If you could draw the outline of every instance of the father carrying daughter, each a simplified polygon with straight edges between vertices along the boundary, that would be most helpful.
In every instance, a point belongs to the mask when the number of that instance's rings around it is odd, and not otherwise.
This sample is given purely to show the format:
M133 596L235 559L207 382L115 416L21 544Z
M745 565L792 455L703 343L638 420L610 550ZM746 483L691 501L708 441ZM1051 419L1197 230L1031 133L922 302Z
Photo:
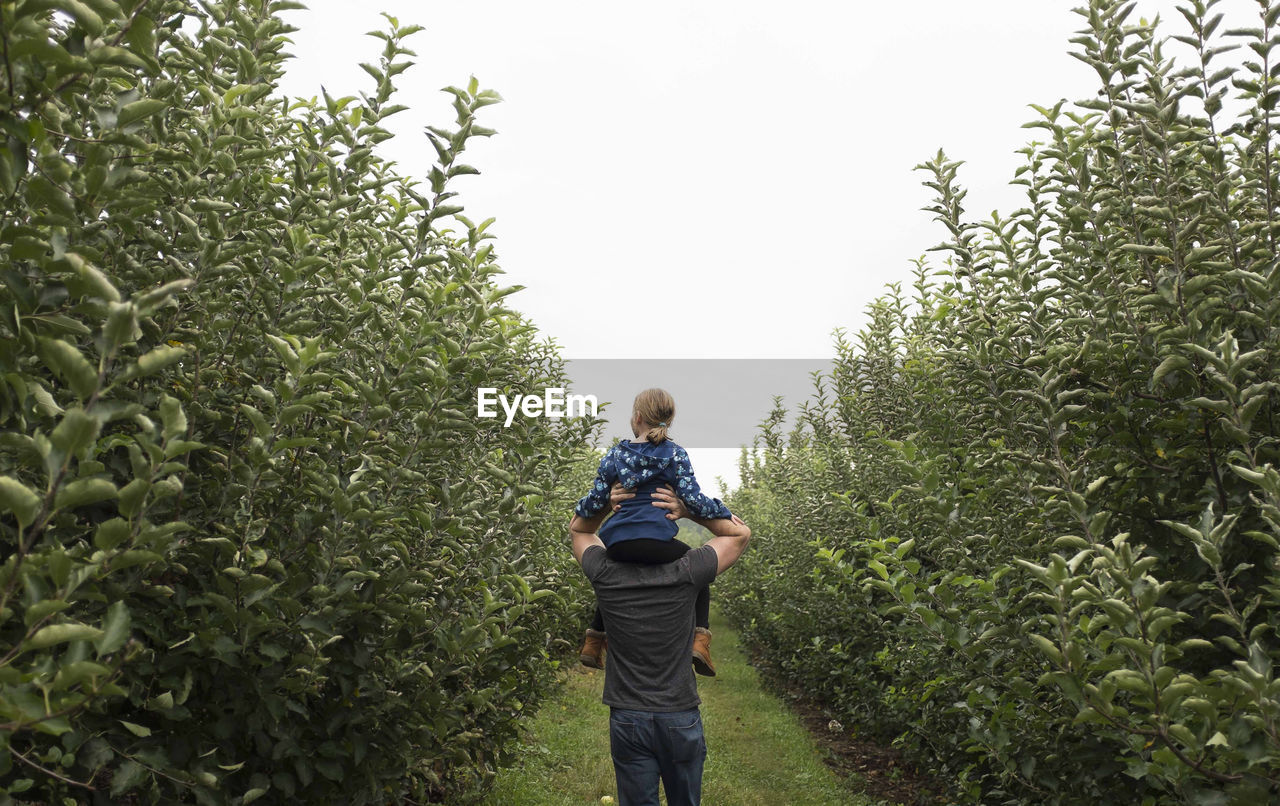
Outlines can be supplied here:
M650 388L635 396L631 426L635 440L621 440L602 457L591 491L576 504L575 513L586 520L596 516L609 505L611 487L618 482L635 495L621 503L597 532L611 560L634 563L663 564L676 561L691 548L674 537L680 529L664 508L654 505L653 493L663 485L670 485L692 516L703 519L733 519L731 511L719 500L702 494L685 450L668 438L668 430L676 412L673 398L664 389ZM710 657L709 588L703 587L695 601L695 632L691 660L700 675L715 676L715 669ZM606 625L598 606L579 655L582 665L601 669L606 648Z

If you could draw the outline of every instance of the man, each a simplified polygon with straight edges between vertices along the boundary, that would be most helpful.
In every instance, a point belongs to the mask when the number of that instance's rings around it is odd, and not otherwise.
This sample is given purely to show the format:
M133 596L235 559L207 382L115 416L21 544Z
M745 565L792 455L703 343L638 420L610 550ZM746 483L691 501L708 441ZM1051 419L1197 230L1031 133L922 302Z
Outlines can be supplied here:
M739 519L693 520L710 529L714 535L706 544L663 566L610 561L596 532L605 514L590 520L575 516L570 525L573 552L594 588L607 626L609 653L602 701L610 707L610 742L620 806L658 806L658 783L661 779L669 806L699 806L706 750L695 678L690 656L694 635L694 603L697 591L737 562L750 539L750 529ZM668 518L690 517L682 502L669 487L655 491L653 505L669 510ZM614 504L631 496L616 487L611 498Z

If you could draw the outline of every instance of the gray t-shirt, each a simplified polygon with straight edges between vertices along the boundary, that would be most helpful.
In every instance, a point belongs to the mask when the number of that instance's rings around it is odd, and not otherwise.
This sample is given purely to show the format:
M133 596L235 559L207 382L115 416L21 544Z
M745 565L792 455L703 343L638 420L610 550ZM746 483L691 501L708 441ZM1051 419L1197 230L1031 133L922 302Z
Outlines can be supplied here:
M698 590L715 579L718 559L715 549L708 546L693 549L679 560L659 566L611 561L603 548L595 545L582 554L582 568L594 588L604 618L608 643L605 680L602 701L611 707L654 712L673 712L693 709L700 704L691 658L694 629L694 603Z

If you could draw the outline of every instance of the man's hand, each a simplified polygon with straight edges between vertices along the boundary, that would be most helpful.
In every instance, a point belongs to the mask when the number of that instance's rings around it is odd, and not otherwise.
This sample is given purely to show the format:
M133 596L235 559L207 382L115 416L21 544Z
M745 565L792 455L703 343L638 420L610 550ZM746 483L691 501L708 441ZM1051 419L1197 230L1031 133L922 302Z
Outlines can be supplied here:
M619 511L621 507L621 503L635 497L635 492L626 488L619 482L615 482L610 491L610 502L613 513Z
M663 485L662 487L654 491L652 505L668 510L665 516L668 520L676 520L690 517L690 513L683 502L676 494L674 489L669 485Z
M678 520L682 518L690 518L691 514L684 503L669 484L665 484L660 488L654 491L652 505L668 510L665 517L670 520ZM626 488L619 482L615 482L610 493L610 501L614 512L619 511L622 502L635 497L635 492ZM744 522L735 515L732 519L737 526L745 526Z
M705 519L693 517L675 491L670 485L664 485L652 494L652 505L668 510L665 517L670 520L688 518L710 530L714 536L706 542L716 550L718 561L717 573L722 573L735 563L745 549L751 537L751 529L735 514L729 519ZM635 496L634 492L626 489L618 482L611 487L610 499L614 512L620 508L621 503ZM583 551L590 545L585 536L575 536L575 555L580 557L579 545ZM597 527L599 522L592 524L580 524L575 521L570 530L580 530L585 526Z

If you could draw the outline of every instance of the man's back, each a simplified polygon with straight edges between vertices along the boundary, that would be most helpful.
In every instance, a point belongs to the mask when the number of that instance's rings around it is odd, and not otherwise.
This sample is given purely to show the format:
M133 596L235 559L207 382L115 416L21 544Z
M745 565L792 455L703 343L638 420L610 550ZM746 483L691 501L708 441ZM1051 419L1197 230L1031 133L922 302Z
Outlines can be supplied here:
M700 704L689 654L694 632L693 609L697 591L715 579L718 559L714 549L707 546L689 551L682 559L665 565L643 565L609 560L602 546L588 549L582 556L582 568L595 589L609 639L603 702L610 707L653 712L673 712L694 709Z

